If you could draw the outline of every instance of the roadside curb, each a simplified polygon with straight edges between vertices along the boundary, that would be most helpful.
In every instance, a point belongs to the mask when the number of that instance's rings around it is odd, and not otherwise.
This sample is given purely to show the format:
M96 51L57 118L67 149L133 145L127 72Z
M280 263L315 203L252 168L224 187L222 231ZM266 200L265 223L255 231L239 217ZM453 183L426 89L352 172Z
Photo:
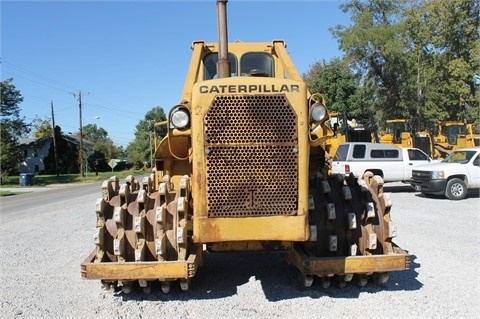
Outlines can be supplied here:
M56 189L59 187L50 187L52 186L44 187L33 187L29 186L31 187L20 187L10 188L0 187L0 191L7 192L14 192L18 193L22 192L26 193L31 192L40 192L48 190Z
M7 192L14 192L18 193L23 192L21 193L39 192L56 189L69 187L73 187L86 184L87 183L71 183L67 184L52 184L45 186L35 186L13 187L0 187L0 191Z

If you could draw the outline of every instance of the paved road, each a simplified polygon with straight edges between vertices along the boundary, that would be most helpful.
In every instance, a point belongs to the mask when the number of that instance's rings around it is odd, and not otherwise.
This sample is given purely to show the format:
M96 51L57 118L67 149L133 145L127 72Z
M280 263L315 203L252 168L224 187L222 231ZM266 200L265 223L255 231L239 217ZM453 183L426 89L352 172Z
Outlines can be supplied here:
M0 214L1 218L11 218L17 214L17 212L27 210L34 209L41 206L52 205L58 206L62 203L66 203L75 198L79 198L96 193L97 193L100 198L101 192L101 183L95 182L97 183L77 184L70 184L56 185L45 187L11 188L13 189L1 188L3 190L21 191L25 193L16 195L0 197Z

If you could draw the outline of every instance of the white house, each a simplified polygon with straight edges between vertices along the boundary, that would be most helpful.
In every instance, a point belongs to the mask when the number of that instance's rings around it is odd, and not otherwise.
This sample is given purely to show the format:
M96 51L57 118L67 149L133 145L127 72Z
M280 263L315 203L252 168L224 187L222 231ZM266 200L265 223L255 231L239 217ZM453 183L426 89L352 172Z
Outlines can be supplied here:
M51 136L46 138L34 139L29 138L20 140L20 150L21 160L19 169L21 173L32 173L37 174L44 171L45 169L43 160L48 154L52 140Z
M19 169L20 173L29 173L36 174L43 173L45 170L44 160L48 155L52 142L53 142L51 137L46 137L44 138L36 139L28 138L19 140L19 146L21 158ZM78 136L72 135L62 135L62 138L68 142L77 146L80 144L80 140ZM83 140L83 147L88 157L92 153L93 143L84 139Z

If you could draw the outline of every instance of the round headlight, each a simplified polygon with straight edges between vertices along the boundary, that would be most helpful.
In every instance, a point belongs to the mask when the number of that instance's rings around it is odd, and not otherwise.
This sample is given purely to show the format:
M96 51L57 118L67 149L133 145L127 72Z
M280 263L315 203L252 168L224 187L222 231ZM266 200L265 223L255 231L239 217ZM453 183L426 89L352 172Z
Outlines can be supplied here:
M186 128L189 123L189 116L187 112L183 110L180 109L175 111L171 114L171 122L174 127L179 128Z
M325 106L319 103L315 103L312 108L311 113L311 119L316 122L320 121L324 119L326 115L326 110Z

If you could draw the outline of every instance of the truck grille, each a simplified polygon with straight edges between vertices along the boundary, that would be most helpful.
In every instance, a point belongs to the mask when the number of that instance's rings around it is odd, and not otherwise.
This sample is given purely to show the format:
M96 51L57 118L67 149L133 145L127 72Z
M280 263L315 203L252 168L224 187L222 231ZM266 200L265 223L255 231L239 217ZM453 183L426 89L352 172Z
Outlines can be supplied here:
M428 171L412 170L412 179L413 179L417 181L427 181L431 180L431 173L432 172Z
M284 95L246 95L242 96L217 96L205 117L205 148L207 179L207 208L209 217L236 217L296 214L298 195L298 178L297 174L298 158L298 148L297 117Z

